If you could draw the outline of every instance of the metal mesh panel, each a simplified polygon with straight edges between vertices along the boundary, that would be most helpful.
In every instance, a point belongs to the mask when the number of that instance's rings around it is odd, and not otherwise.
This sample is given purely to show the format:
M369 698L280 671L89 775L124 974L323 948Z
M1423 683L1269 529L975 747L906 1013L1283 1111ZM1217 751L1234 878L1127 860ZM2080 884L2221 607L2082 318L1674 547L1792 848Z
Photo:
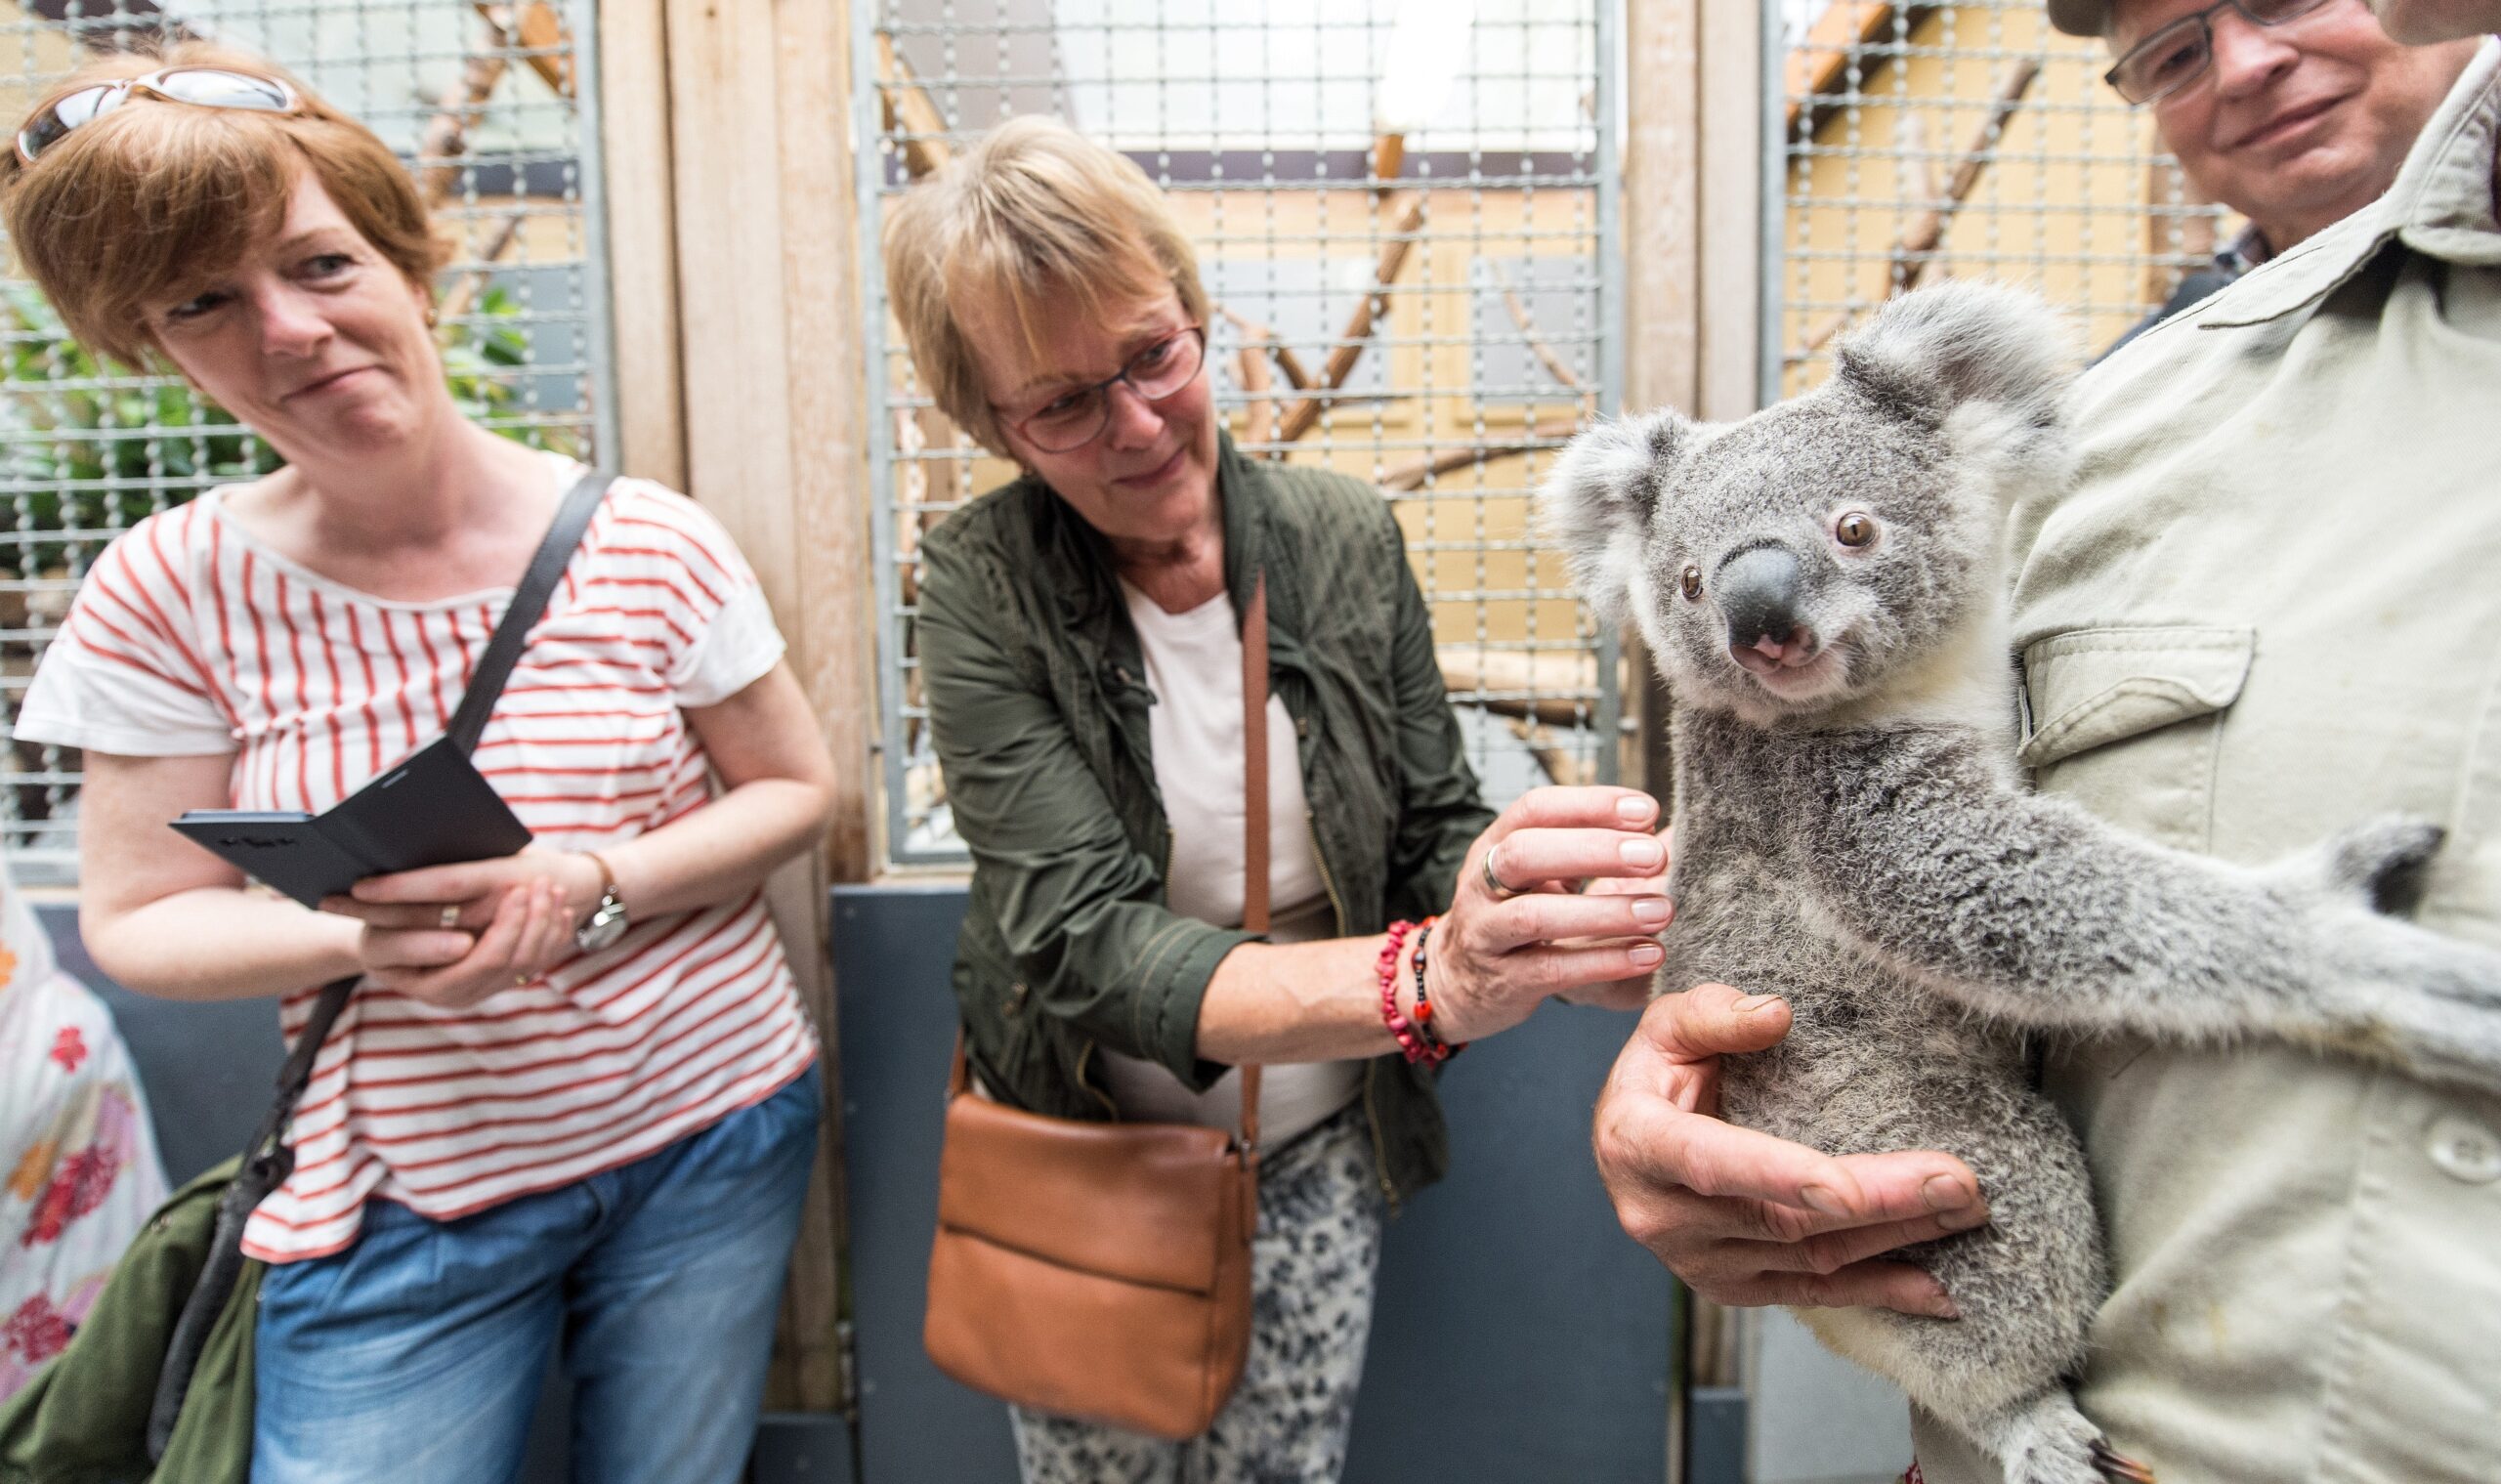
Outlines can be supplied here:
M13 122L96 52L193 39L232 44L271 58L368 126L409 162L459 250L443 279L440 342L455 397L469 415L506 435L591 458L612 443L597 158L589 4L479 5L460 0L0 0L0 110ZM276 468L276 454L172 377L134 373L79 348L29 282L0 279L0 337L8 356L0 390L0 463L7 498L0 510L0 712L10 719L89 562L116 533L210 486ZM74 751L10 741L0 825L21 878L66 880L74 868L78 763Z
M2111 62L2102 44L2052 32L2039 0L1912 6L1851 0L1786 0L1781 116L1786 186L1781 229L1767 245L1766 303L1779 358L1766 373L1770 396L1792 395L1822 379L1838 333L1887 295L1949 276L1985 277L2030 285L2071 314L2090 347L2105 347L2167 299L2183 273L2207 265L2229 229L2219 208L2203 203L2155 142L2148 113L2128 107L2100 79Z
M1560 561L1529 539L1526 501L1558 446L1592 412L1612 410L1620 379L1612 62L1614 8L1600 0L1476 0L1476 4L1291 0L1245 8L1204 0L884 0L859 7L863 232L874 245L884 204L946 152L1013 113L1051 112L1132 157L1164 188L1194 241L1215 313L1208 344L1219 410L1246 450L1363 477L1391 500L1432 615L1446 681L1490 802L1500 803L1541 782L1615 777L1620 687L1616 647L1572 601ZM1015 473L975 446L931 405L875 281L870 284L872 452L882 510L876 539L887 853L897 863L959 861L915 670L911 625L920 537L950 511Z

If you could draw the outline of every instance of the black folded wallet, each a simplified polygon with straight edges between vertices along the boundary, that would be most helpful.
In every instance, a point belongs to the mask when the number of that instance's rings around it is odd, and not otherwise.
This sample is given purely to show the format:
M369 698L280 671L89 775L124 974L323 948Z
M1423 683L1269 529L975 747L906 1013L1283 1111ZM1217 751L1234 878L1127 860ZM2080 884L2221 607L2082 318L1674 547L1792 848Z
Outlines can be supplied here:
M533 836L476 768L453 737L438 738L318 816L297 811L192 810L172 822L172 827L246 873L310 908L326 896L346 894L353 882L372 875L517 854Z

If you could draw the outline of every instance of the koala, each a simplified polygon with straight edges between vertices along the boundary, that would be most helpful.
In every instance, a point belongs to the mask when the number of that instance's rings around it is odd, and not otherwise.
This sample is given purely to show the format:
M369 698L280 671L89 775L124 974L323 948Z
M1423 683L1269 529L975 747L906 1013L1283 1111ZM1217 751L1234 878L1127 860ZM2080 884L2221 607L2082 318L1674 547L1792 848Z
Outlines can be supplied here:
M2074 1133L2031 1083L2026 1036L2122 1033L2204 1047L2263 1037L2393 1063L2424 1079L2501 1085L2501 957L2396 919L2441 840L2437 827L2394 818L2364 823L2299 856L2254 869L2166 848L2118 831L2065 801L2029 792L2017 771L2002 528L2010 498L2069 478L2062 326L2040 301L2003 288L1951 282L1896 299L1839 347L1837 372L1818 390L1732 424L1703 425L1666 411L1602 424L1572 442L1538 493L1538 520L1602 621L1637 623L1673 704L1677 909L1659 990L1715 980L1787 998L1795 1027L1780 1046L1722 1065L1722 1115L1736 1123L1837 1155L1934 1146L1957 1154L1977 1173L1992 1222L1897 1254L1933 1272L1961 1311L1953 1322L1868 1308L1799 1313L1828 1347L1882 1374L2002 1464L2012 1484L2149 1481L2077 1409L2070 1389L2108 1276L2086 1166Z

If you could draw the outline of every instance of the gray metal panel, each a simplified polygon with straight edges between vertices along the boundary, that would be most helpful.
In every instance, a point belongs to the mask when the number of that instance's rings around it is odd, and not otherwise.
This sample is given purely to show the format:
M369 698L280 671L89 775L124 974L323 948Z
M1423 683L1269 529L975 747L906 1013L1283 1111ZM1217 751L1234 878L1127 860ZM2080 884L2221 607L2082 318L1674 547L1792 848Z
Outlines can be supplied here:
M1559 1480L1654 1481L1666 1478L1664 1420L1669 1389L1671 1294L1667 1272L1619 1229L1590 1155L1589 1113L1633 1017L1579 1007L1547 1006L1522 1027L1471 1048L1445 1071L1442 1088L1451 1125L1452 1174L1414 1201L1387 1233L1372 1342L1346 1479L1351 1484L1465 1480L1472 1484L1546 1484Z
M1559 1007L1466 1054L1445 1080L1456 1156L1454 1176L1417 1199L1390 1228L1347 1484L1663 1479L1670 1286L1662 1269L1619 1232L1588 1155L1587 1114L1630 1018ZM955 1022L947 977L965 896L958 885L839 887L833 891L833 944L840 1020L864 1479L873 1484L1014 1479L1012 1442L1002 1407L939 1376L919 1344L947 1059Z
M949 1055L956 1021L948 976L966 898L960 885L834 887L830 930L838 1006L840 1078L863 1479L877 1484L985 1484L1018 1477L1005 1408L945 1378L928 1360L920 1342L929 1247L935 1224L936 1183Z

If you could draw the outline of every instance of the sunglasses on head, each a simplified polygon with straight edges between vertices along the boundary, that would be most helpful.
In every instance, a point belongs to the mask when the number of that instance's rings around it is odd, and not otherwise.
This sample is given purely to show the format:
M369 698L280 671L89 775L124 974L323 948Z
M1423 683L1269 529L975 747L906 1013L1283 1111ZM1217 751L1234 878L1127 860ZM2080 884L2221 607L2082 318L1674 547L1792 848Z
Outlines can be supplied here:
M278 79L216 67L178 67L159 70L141 76L79 88L60 97L28 118L15 139L21 161L31 166L43 151L81 126L113 109L135 94L192 106L282 113L297 111L302 103L294 90Z

